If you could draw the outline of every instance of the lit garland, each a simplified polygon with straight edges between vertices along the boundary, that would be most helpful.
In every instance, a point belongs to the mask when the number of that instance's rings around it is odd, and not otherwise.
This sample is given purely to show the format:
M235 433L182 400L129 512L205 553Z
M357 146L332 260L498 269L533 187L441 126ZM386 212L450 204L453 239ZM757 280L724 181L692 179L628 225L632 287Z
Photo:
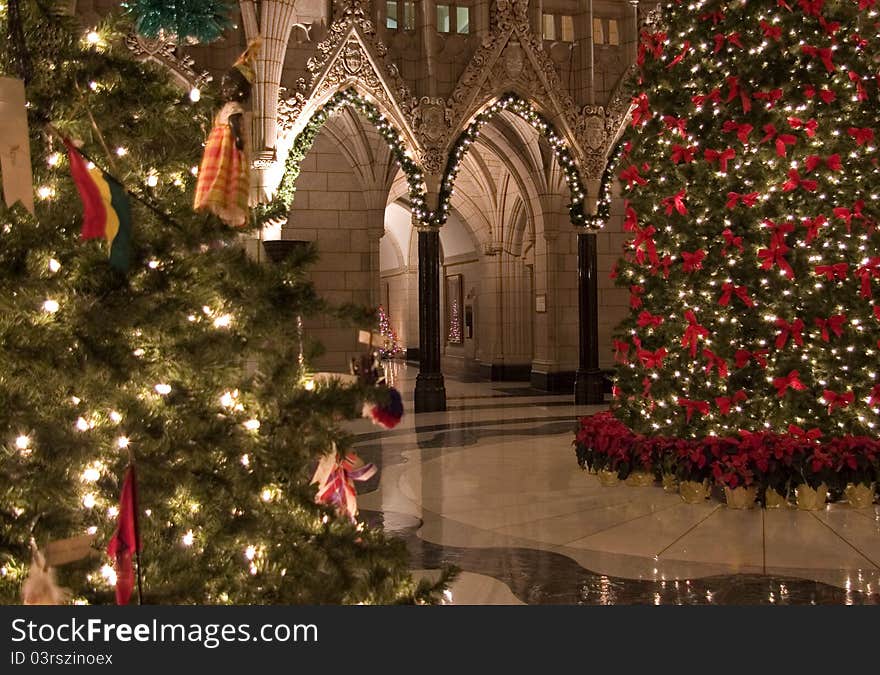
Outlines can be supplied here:
M621 139L615 145L608 157L600 182L599 194L597 200L597 211L595 215L587 217L587 227L594 229L601 229L609 219L612 199L613 183L616 177L617 169L621 159L624 155L627 141Z
M450 153L441 183L438 210L430 214L430 221L436 225L443 225L448 217L454 190L454 183L465 155L470 145L476 142L483 126L501 112L507 110L517 115L535 129L548 143L563 171L564 177L571 193L571 201L569 208L571 223L577 226L602 227L604 223L596 224L596 219L588 219L584 212L584 198L586 193L576 164L563 137L557 132L547 119L535 110L529 103L513 93L508 93L496 101L477 116L474 120L459 136Z
M417 163L409 156L405 141L400 133L394 126L375 106L352 89L335 93L319 110L314 113L305 127L296 137L287 157L282 178L274 197L268 204L259 206L256 210L258 223L262 224L285 215L290 209L294 200L296 188L295 184L301 170L301 164L311 148L317 135L334 111L342 106L348 105L358 111L375 127L387 144L407 180L412 212L421 221L427 214L423 172Z

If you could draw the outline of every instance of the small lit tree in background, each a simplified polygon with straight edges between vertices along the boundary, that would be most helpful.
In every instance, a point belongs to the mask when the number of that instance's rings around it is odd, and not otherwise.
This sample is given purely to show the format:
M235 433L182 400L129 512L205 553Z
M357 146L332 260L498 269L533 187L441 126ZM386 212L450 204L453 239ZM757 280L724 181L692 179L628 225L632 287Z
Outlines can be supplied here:
M384 339L384 343L379 349L381 358L393 358L403 351L396 334L390 324L390 320L384 308L380 305L378 308L378 317L379 331Z
M880 372L877 368L880 278L877 190L880 186L875 136L880 126L876 72L878 10L873 0L738 0L664 3L661 25L642 32L639 54L641 82L620 173L626 199L625 229L633 234L617 271L617 283L630 291L631 312L618 332L614 414L637 432L650 435L698 437L768 429L785 434L790 425L818 427L828 435L876 434L880 410Z
M145 602L154 603L359 603L432 602L438 590L412 581L404 544L314 504L315 487L308 485L317 458L335 443L345 449L339 420L360 415L360 399L373 395L371 389L325 385L308 392L303 385L294 317L330 312L305 277L309 252L277 265L257 265L238 244L238 232L192 210L194 176L213 111L210 91L195 105L156 68L133 62L109 26L99 28L90 41L54 3L21 3L22 33L33 64L27 84L34 176L39 197L34 217L18 206L0 209L0 602L17 602L30 559L29 540L38 544L92 532L101 551L113 532L122 478L131 449L137 461ZM104 242L80 240L82 206L73 184L63 146L45 130L49 122L65 136L84 140L84 150L160 211L132 202L134 223L130 269L126 275L109 266ZM103 555L59 569L60 583L88 602L112 602L112 569ZM7 40L0 45L0 68L17 62L9 53L18 46ZM0 11L0 34L8 35L6 4Z

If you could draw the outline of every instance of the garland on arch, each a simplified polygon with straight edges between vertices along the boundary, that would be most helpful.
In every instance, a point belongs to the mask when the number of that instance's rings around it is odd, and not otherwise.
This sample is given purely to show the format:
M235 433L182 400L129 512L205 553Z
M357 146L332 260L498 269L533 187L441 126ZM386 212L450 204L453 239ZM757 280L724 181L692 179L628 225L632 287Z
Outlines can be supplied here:
M476 141L484 125L502 111L507 110L514 113L533 127L549 144L563 171L565 179L571 193L571 201L569 208L571 221L574 225L583 226L590 225L584 211L584 198L586 193L576 164L563 138L546 118L534 109L532 105L515 94L509 92L497 100L478 115L474 120L459 136L449 155L441 184L438 211L431 214L431 222L440 225L445 222L449 213L454 187L454 183L462 161L470 145Z
M597 201L597 211L595 215L587 217L586 226L591 229L600 229L609 220L611 207L613 182L616 177L617 168L622 157L624 157L627 151L628 142L622 139L616 143L608 157L600 182L600 186Z
M323 106L314 113L305 127L296 137L286 159L283 176L275 194L268 204L260 205L255 209L257 222L261 225L285 216L289 212L295 197L295 185L301 170L301 164L313 145L317 135L336 109L348 105L362 114L375 127L387 144L407 180L412 211L421 220L427 216L422 168L407 154L406 144L400 132L377 108L353 89L347 89L335 93Z

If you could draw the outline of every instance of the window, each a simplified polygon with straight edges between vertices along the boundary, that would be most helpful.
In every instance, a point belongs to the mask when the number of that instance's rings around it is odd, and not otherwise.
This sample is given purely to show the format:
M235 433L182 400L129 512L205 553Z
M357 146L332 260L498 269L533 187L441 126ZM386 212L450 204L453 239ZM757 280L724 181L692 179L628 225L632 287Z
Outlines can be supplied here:
M451 9L450 5L436 4L437 18L437 31L443 33L449 33L451 30Z
M386 28L393 30L415 30L415 1L402 1L388 0L386 3Z
M602 19L598 18L593 18L593 40L594 44L605 44L604 29Z
M543 39L548 40L556 40L556 36L555 19L554 15L548 14L543 14L542 18L543 28Z
M620 41L618 23L616 19L610 19L608 22L608 44L615 45L619 45Z
M469 27L469 21L470 7L456 7L456 31L460 34L467 34L470 32Z
M572 16L563 15L561 18L561 40L565 42L574 42L574 25Z

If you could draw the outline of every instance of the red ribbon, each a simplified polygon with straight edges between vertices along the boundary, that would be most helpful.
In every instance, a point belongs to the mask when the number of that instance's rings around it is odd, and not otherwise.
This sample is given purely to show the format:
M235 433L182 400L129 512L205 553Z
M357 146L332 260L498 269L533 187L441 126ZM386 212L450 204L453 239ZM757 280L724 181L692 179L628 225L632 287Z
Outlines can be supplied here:
M782 398L787 390L790 388L800 391L806 389L806 386L801 383L799 379L799 374L797 370L791 370L787 376L785 376L774 378L773 383L777 390L777 395Z
M750 208L755 205L760 195L759 191L746 194L741 194L734 192L728 192L726 206L728 209L732 209L736 207L738 203L742 203L745 206Z
M875 384L869 396L868 403L869 407L880 403L880 384Z
M832 281L836 279L843 280L847 278L849 268L848 263L843 262L830 265L821 265L815 266L814 270L817 275L824 275L827 281Z
M701 248L692 253L683 250L681 253L683 260L683 271L688 272L692 272L702 268L702 262L706 254Z
M686 419L689 423L695 410L704 416L709 414L709 403L705 401L691 400L679 397L677 402L679 406L685 407L686 411Z
M720 89L716 87L709 94L692 96L692 102L697 106L702 106L707 100L715 103L721 103L721 96Z
M734 236L733 232L728 228L721 233L725 240L725 246L722 250L722 255L726 256L729 247L735 247L741 252L744 250L743 245L743 238L740 236Z
M666 255L660 260L652 265L651 273L655 275L662 268L664 278L668 278L673 260L670 255Z
M857 96L859 101L864 101L868 99L868 96L864 87L861 76L851 70L848 74L850 80L856 84L857 92Z
M631 165L619 173L619 179L627 182L627 188L632 188L634 184L643 185L647 184L647 180L640 175L638 166L634 165Z
M656 245L653 239L653 235L657 232L654 227L650 225L636 231L636 236L633 243L636 253L636 261L640 264L644 264L646 256L655 265L658 261L656 250ZM644 244L644 249L640 248Z
M828 72L835 72L835 67L832 60L832 52L831 48L819 48L808 45L803 45L801 48L801 52L807 56L820 59Z
M633 309L637 309L643 305L642 301L639 296L645 292L642 286L636 285L630 285L630 307Z
M738 349L734 356L736 368L744 368L752 359L762 368L767 368L767 361L766 357L770 350L758 350L753 352L743 349Z
M623 229L626 231L636 231L638 228L638 216L635 210L631 207L630 203L627 199L625 202L625 219L623 223Z
M846 315L841 314L831 316L827 319L817 318L814 319L814 323L821 331L821 335L824 342L830 342L830 333L832 332L838 337L842 336L843 332L843 326L847 319Z
M866 221L867 219L862 212L864 205L864 201L861 200L856 201L851 209L844 207L837 207L833 209L833 213L834 217L841 219L845 221L848 233L851 229L851 222L853 218L858 218L859 220Z
M810 173L824 162L829 170L834 171L842 171L842 164L839 154L833 154L824 159L821 156L815 155L808 156L805 161L805 165L806 173Z
M715 401L722 416L727 416L730 412L733 404L747 400L747 396L744 390L739 390L730 397L717 397Z
M826 89L822 89L817 93L822 101L827 104L832 102L836 99L836 95L832 90ZM817 92L814 86L808 84L804 89L805 98L812 99L816 96Z
M807 431L795 425L789 425L788 430L792 437L799 440L805 440L811 442L818 442L822 436L821 432L817 427Z
M834 409L846 407L854 401L854 393L850 391L843 394L839 394L831 390L827 389L823 391L823 396L822 396L828 405L828 413L831 414Z
M677 131L681 137L685 137L687 135L686 130L687 118L677 118L671 115L667 115L661 118L667 129Z
M766 92L756 92L752 95L754 99L767 101L767 108L770 109L774 106L777 101L782 98L783 93L781 88L777 88Z
M640 327L658 327L663 324L664 319L661 315L653 315L647 311L643 311L638 315L637 324Z
M794 272L784 255L790 250L788 246L783 243L777 241L773 241L769 248L759 250L758 255L762 260L761 269L770 269L777 264L789 280L794 278Z
M750 97L748 93L741 89L738 77L734 76L726 78L729 88L729 92L726 100L728 103L738 96L740 97L744 115L750 112L752 106Z
M790 336L791 336L794 343L798 346L803 346L803 341L802 332L804 328L804 322L800 319L796 319L790 324L785 320L781 318L777 318L774 325L781 330L776 336L775 347L781 350L786 344Z
M650 369L661 369L663 365L663 360L667 355L667 350L662 347L653 352L646 349L639 349L637 355L644 367Z
M852 127L847 130L849 135L854 138L858 146L861 146L874 140L874 131L870 128L860 128Z
M818 129L818 123L815 119L811 119L805 122L795 117L789 117L787 120L788 124L794 129L803 129L806 133L808 137L814 137L817 129Z
M640 123L647 122L652 116L647 95L643 93L631 100L635 107L631 114L632 118L631 123L633 127L637 127Z
M755 129L752 125L745 123L739 123L729 120L723 123L722 131L726 133L735 132L739 140L744 144L748 144L750 133Z
M840 28L841 24L835 21L827 21L823 16L819 16L818 20L820 25L825 31L829 36L833 37Z
M818 235L819 229L827 224L827 219L824 215L820 215L813 218L804 218L802 223L807 229L807 233L805 241L809 245Z
M856 270L855 274L861 279L860 294L861 298L872 298L871 278L880 279L880 257L871 257L867 263L861 266Z
M704 158L710 163L718 160L721 173L727 173L728 162L736 157L736 151L730 147L720 152L712 149L708 149L704 151Z
M818 185L816 180L801 179L799 172L795 169L790 169L788 173L788 179L782 186L782 190L785 192L790 192L800 187L809 192L817 191Z
M804 12L809 15L816 17L821 17L821 14L825 0L798 0L798 3Z
M667 37L666 32L660 32L650 33L643 30L641 33L641 41L639 47L637 63L641 66L644 64L644 57L648 52L656 59L661 59Z
M615 362L623 364L628 363L628 352L630 347L629 343L615 339L613 341L614 354Z
M690 42L686 39L683 44L683 48L681 52L667 65L667 71L668 70L679 64L686 56L690 49Z
M724 12L717 10L704 13L699 16L700 20L705 22L711 20L714 26L724 21L725 17Z
M762 19L759 23L765 37L777 41L781 40L782 30L779 26L774 26Z
M677 144L673 145L671 158L674 164L677 164L681 162L688 163L693 162L694 153L696 148L695 146L687 147Z
M665 208L666 215L671 215L674 209L676 211L681 215L687 215L688 212L684 203L684 199L686 195L686 190L683 189L674 195L665 198L660 202Z
M747 286L736 286L732 283L726 282L722 285L722 294L717 303L722 306L728 306L734 294L749 308L756 306L754 302L748 295Z
M715 47L713 53L717 53L722 49L725 44L725 42L736 47L743 48L738 32L732 32L726 35L719 33L714 35Z
M760 144L775 139L775 146L778 157L787 157L787 145L792 145L797 142L797 138L790 134L778 134L776 127L772 124L767 124L762 128L766 135L761 139Z
M707 375L711 374L713 368L717 369L718 376L723 379L728 377L729 374L727 361L711 351L711 350L704 348L702 353L708 362L705 371Z
M690 347L691 356L695 358L697 351L698 341L700 337L706 338L711 334L706 328L698 323L695 315L692 310L687 310L684 314L684 318L688 321L689 325L686 329L681 341L682 347Z

